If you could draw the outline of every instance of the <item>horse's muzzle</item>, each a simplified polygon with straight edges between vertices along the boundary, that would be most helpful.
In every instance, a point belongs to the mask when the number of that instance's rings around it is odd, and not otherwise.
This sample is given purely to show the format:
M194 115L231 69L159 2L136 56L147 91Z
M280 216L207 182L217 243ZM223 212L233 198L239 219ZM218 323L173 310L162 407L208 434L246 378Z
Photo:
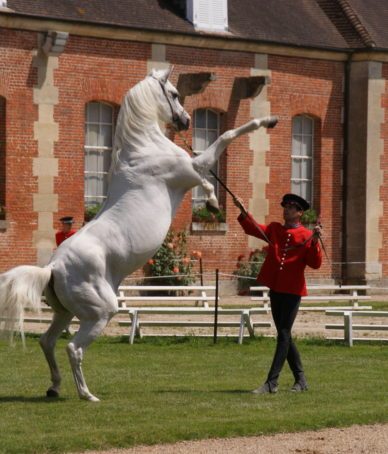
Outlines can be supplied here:
M186 117L186 116L183 118L179 117L178 116L174 122L174 124L175 128L179 131L186 130L188 130L190 125L190 117Z

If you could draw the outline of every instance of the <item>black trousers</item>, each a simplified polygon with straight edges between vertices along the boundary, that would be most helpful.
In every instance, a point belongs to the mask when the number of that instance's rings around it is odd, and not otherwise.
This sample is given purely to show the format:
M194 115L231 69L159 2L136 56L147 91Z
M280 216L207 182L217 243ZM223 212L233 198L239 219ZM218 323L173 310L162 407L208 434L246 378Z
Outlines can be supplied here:
M287 360L296 381L306 383L300 355L292 339L291 330L299 308L301 297L293 294L275 292L270 290L271 311L277 332L277 344L272 364L268 375L267 382L271 389L277 386L280 373L286 360Z

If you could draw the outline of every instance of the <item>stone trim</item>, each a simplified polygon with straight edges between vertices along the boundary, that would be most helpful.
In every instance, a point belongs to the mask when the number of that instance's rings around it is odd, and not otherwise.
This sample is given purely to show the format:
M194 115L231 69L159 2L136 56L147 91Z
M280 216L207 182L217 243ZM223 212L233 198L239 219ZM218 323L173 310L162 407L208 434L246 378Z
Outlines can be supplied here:
M384 123L384 117L385 113L381 101L382 97L385 92L385 81L382 75L382 63L370 62L368 66L367 129L366 158L366 176L367 180L366 193L366 280L380 279L382 276L382 265L379 260L379 251L383 246L383 240L382 233L379 228L379 223L383 216L383 203L380 195L382 186L384 182L384 172L381 166L381 159L384 153L384 142L381 135L381 128Z
M249 181L252 185L252 197L249 201L249 209L258 223L265 223L265 218L269 212L269 202L266 196L266 187L269 182L270 172L270 168L266 164L266 152L270 150L270 136L265 128L261 128L249 134L250 148L253 154L252 165L249 170ZM252 118L262 117L270 115L271 107L267 97L267 83L263 88L258 96L251 100L250 111ZM256 54L255 59L254 66L251 70L251 76L264 76L269 81L272 73L268 68L268 55L264 54ZM261 246L263 242L249 235L248 240L248 246L253 249Z
M47 264L55 246L54 213L58 212L58 195L54 193L54 177L58 177L58 160L54 155L54 143L58 140L59 132L59 126L54 120L54 107L58 102L59 95L58 89L54 84L54 71L58 66L58 57L52 54L46 55L41 47L44 42L44 36L40 35L38 41L38 48L33 59L33 66L37 68L38 76L37 84L33 89L34 104L38 105L38 120L34 124L34 138L38 143L38 156L33 159L33 174L38 180L38 192L33 195L33 209L38 215L37 229L33 233L33 244L37 252L37 264L41 266Z

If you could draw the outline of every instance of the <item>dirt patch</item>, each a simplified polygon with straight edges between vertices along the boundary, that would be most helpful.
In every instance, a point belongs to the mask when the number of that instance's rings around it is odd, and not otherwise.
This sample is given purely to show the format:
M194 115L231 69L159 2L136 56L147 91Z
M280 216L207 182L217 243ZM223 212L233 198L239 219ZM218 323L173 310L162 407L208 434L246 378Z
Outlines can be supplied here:
M386 454L388 450L388 425L377 424L363 426L355 425L348 428L338 429L337 428L295 433L286 433L269 436L245 437L226 439L212 439L163 445L147 446L139 446L134 448L105 451L88 451L87 454L240 454L324 454Z

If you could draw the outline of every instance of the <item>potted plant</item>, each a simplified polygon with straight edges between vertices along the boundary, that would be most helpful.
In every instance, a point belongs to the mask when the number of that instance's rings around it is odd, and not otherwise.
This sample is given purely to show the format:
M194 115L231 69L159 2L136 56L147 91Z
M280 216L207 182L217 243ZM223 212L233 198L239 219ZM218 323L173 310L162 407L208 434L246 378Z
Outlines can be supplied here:
M217 213L215 213L211 212L204 204L203 206L193 207L192 214L192 221L194 222L211 223L221 223L225 222L225 214L221 208Z

